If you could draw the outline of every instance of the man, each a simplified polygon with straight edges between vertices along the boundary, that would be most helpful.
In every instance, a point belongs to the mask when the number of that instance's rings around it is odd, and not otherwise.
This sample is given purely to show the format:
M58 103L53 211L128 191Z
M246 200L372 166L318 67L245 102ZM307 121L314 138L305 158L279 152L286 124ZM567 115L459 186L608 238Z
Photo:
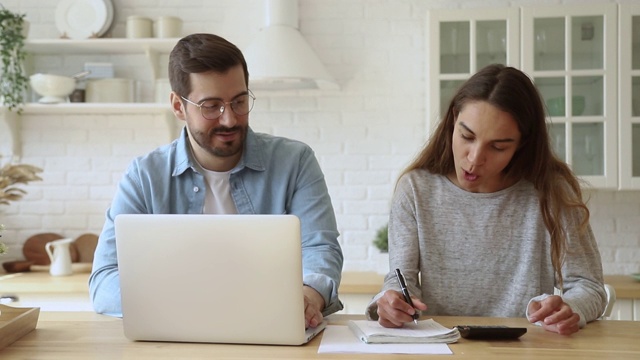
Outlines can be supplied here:
M294 214L300 218L302 235L304 296L306 325L315 328L326 315L342 309L337 292L341 276L343 256L337 239L338 235L335 217L322 172L311 148L298 141L253 132L248 125L248 115L255 99L248 86L248 69L241 51L234 45L219 36L208 34L193 34L180 40L169 56L169 75L172 91L170 100L174 115L187 124L177 140L134 160L120 181L97 246L89 284L95 312L121 317L121 306L114 220L118 214L128 213L201 214Z

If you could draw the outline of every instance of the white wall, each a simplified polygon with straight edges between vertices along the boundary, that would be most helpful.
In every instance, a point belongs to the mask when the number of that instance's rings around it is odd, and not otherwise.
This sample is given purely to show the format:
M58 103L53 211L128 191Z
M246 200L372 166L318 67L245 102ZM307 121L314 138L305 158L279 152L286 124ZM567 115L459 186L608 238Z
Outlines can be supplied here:
M342 88L335 92L287 92L279 94L260 93L250 122L254 129L305 141L314 148L325 173L337 216L345 258L345 270L387 270L386 262L371 245L376 230L387 222L390 201L396 176L424 143L426 131L425 26L427 9L436 8L607 2L591 0L573 1L399 0L300 0L300 29ZM100 233L103 217L121 173L130 159L170 140L171 133L164 122L151 116L129 115L72 116L50 115L26 115L21 121L22 161L44 167L44 182L29 184L24 200L0 208L0 222L7 226L3 240L11 246L11 253L2 260L22 259L21 248L23 241L35 233L54 232L73 238L85 232ZM124 37L126 16L133 15L155 17L168 14L180 16L185 22L185 32L212 32L222 35L243 49L263 23L263 2L259 0L185 1L177 0L113 0L116 12L114 25L107 36ZM598 240L607 274L640 272L640 191L626 192L595 191L591 194L592 226ZM26 13L31 25L30 38L53 38L59 36L53 20L57 1L27 0L4 0L4 7ZM112 61L116 66L116 76L150 79L150 72L141 56L88 57L88 61ZM79 71L87 59L75 56L60 57L38 56L35 60L36 70L69 75ZM152 97L151 83L141 81L141 99Z

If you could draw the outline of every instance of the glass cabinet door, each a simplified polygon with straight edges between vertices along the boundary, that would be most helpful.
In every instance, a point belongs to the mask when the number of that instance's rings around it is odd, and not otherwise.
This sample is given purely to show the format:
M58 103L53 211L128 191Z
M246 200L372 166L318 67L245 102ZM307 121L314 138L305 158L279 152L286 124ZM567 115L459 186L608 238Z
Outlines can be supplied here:
M429 12L429 34L427 48L428 98L427 113L430 132L447 109L449 102L459 86L478 70L490 64L499 63L519 67L519 8L487 8L486 9L454 10L447 9L433 10Z
M620 34L620 81L619 85L620 103L619 159L620 177L620 189L640 189L640 4L628 5L620 5L619 18L620 24L619 28Z
M617 51L616 4L600 4L589 6L556 6L523 8L522 15L523 28L522 41L523 52L522 69L531 76L543 98L550 121L549 129L551 143L557 156L569 164L575 173L594 187L601 188L618 188L617 163L617 133L616 80L617 76L616 57Z

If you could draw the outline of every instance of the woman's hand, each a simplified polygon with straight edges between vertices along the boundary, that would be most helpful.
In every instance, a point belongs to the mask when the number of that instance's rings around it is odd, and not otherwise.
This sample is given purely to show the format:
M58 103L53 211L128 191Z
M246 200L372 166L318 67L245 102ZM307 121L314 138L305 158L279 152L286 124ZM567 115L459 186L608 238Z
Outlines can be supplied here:
M554 295L538 302L534 301L530 303L528 310L530 323L541 322L542 326L545 330L558 333L564 335L569 335L579 331L579 324L580 316L574 312L568 304L566 304L560 296Z
M382 297L377 300L377 313L379 317L378 321L381 326L391 328L395 328L402 327L404 323L413 321L413 314L415 314L417 310L425 311L427 309L427 305L420 300L414 297L411 298L416 309L415 309L408 304L400 292L393 290L387 290Z

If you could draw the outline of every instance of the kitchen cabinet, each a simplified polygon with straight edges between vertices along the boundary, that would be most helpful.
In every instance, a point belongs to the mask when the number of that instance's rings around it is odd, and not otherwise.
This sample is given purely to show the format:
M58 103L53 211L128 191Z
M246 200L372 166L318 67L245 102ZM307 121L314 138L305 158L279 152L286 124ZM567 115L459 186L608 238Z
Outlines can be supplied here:
M429 75L427 81L429 85L427 111L429 129L433 129L443 114L447 111L448 103L458 87L473 74L483 67L492 63L501 63L519 67L519 45L520 21L518 8L484 8L486 9L452 10L434 10L429 12L428 21L427 70Z
M619 136L619 163L620 189L640 189L640 4L621 4L619 8L619 52L620 56L619 63L619 115L620 119Z
M634 318L634 300L630 299L617 299L614 305L612 310L611 315L608 319L613 320L639 320ZM640 306L640 299L638 303Z
M616 292L616 301L613 307L611 315L608 319L617 320L631 320L640 321L640 281L635 280L632 276L626 275L605 275L604 278L605 283L612 285Z
M364 314L367 306L371 300L382 288L384 281L384 275L373 272L367 272L347 271L342 273L342 277L339 289L339 297L345 308L338 313L343 314L356 314L360 315Z
M532 77L544 100L551 122L549 127L551 143L558 157L568 163L576 174L595 188L618 188L617 163L618 124L617 105L617 30L616 26L617 4L594 4L589 6L543 6L522 8L522 70Z
M427 110L429 129L433 128L458 86L483 66L493 62L518 67L527 73L538 87L546 106L549 120L550 140L556 155L569 164L573 171L591 187L601 189L640 189L640 5L607 3L590 5L534 6L518 8L495 8L460 10L432 10L428 18L428 93Z

